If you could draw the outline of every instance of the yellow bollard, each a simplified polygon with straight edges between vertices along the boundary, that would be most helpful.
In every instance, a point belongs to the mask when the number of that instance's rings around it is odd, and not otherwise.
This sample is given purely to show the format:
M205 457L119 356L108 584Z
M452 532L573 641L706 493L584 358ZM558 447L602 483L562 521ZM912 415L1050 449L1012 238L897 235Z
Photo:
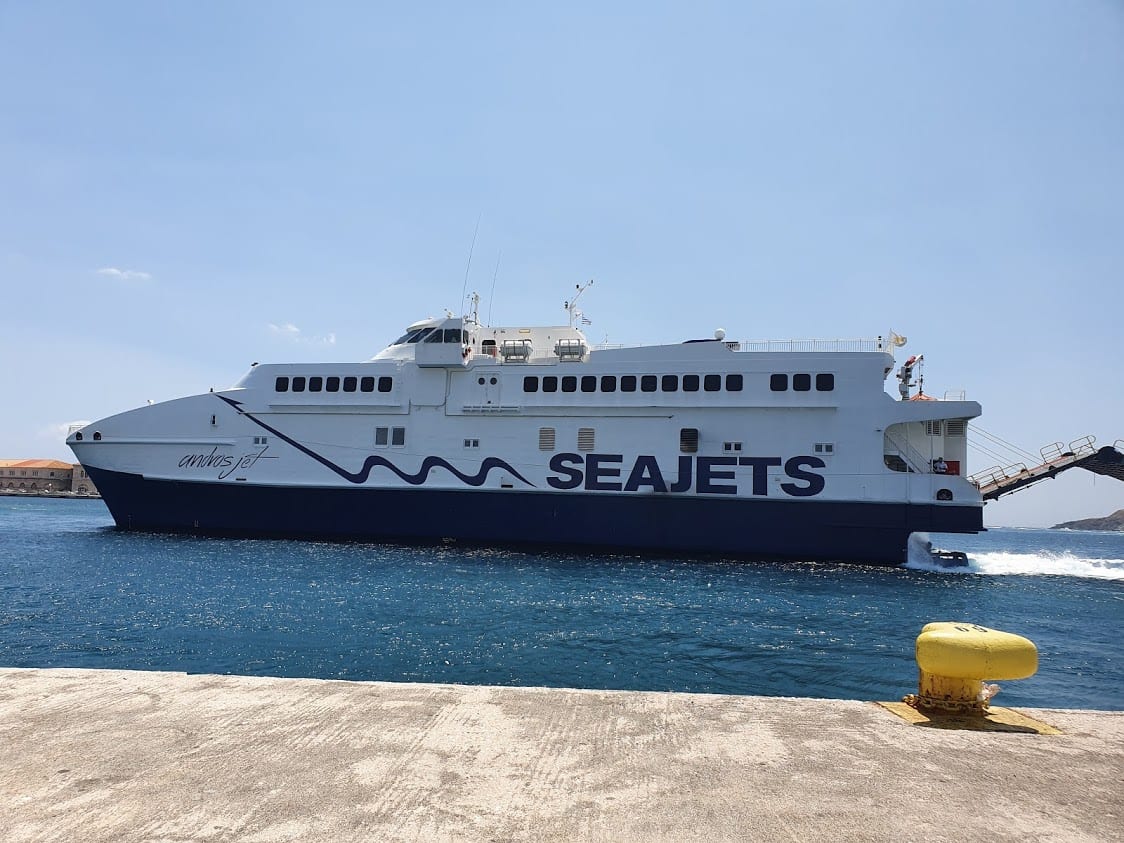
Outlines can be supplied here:
M916 641L916 658L920 673L918 694L905 697L903 701L919 709L934 709L960 713L983 714L989 706L990 700L999 689L996 685L983 686L984 679L1021 679L1033 675L1037 669L1037 651L1035 645L1024 637L968 623L940 622L925 625Z

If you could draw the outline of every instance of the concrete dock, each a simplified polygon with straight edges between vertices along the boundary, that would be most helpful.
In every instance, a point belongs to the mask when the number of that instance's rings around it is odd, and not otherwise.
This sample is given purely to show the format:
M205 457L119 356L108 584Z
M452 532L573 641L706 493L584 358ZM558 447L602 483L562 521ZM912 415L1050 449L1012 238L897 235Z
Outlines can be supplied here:
M0 841L266 841L731 840L1028 841L1119 841L1124 839L1124 712L1022 710L1062 731L1060 735L955 731L910 724L871 702L704 695L300 680L124 671L0 669Z

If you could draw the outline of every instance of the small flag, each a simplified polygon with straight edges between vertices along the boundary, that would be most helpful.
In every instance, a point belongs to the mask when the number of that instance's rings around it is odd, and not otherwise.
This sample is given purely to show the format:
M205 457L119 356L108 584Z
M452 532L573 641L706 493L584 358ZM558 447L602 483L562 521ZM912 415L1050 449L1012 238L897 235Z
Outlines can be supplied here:
M583 315L581 318L581 321L583 325L590 325L592 324L591 320Z
M898 347L904 346L907 342L907 338L891 330L890 335L890 341L893 346Z

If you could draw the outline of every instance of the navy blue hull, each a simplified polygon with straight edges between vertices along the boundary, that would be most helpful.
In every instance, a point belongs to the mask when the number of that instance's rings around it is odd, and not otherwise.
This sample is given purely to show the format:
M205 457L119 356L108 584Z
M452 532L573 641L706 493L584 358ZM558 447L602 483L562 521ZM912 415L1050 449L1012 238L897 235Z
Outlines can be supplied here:
M527 492L500 490L383 489L366 487L310 488L148 480L138 475L87 468L119 528L213 534L403 541L455 540L475 544L579 547L672 554L899 564L905 561L911 532L977 532L983 529L981 507L778 500L691 496Z

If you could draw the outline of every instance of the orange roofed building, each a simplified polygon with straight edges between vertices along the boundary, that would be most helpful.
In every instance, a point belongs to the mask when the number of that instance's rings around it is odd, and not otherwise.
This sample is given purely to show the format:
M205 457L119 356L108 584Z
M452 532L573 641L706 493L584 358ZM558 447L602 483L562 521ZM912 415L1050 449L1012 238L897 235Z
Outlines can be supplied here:
M81 465L46 459L0 459L0 492L49 493L69 492L81 495L98 495L97 490Z

